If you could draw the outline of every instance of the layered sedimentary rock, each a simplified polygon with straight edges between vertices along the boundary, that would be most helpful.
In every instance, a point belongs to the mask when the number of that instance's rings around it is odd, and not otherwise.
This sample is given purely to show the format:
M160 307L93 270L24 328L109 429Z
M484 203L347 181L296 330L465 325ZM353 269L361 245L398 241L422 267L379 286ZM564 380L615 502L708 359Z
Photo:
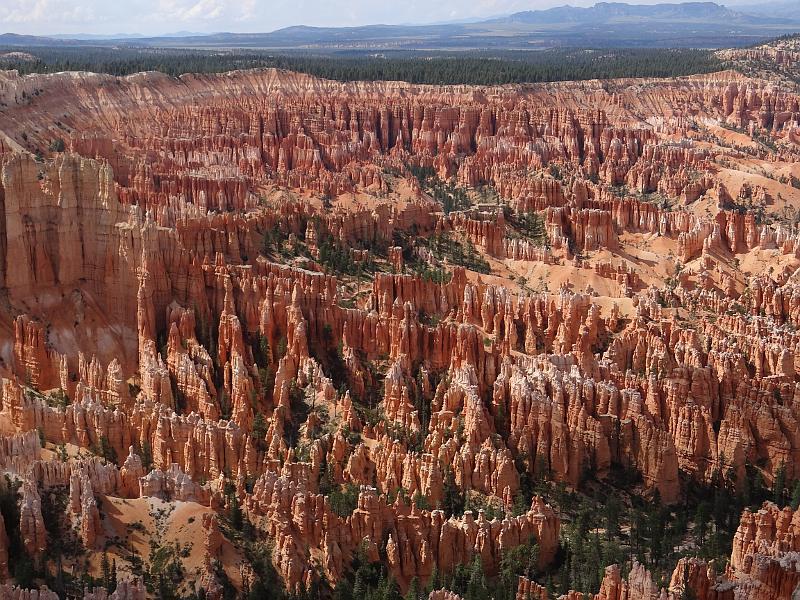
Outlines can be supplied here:
M766 503L760 510L754 513L748 511L744 513L734 538L730 564L727 573L731 579L737 581L740 597L756 599L769 598L790 598L800 584L800 574L797 569L798 553L800 546L800 513L788 507L781 510L772 503Z
M119 583L116 590L110 594L102 587L85 591L81 597L84 600L143 600L147 597L145 588L140 580L130 581L126 580ZM57 600L59 595L45 587L38 589L27 589L7 584L0 584L0 595L11 600Z
M41 500L34 483L27 481L22 484L22 492L20 502L20 518L19 529L25 551L32 556L39 556L45 551L47 543L47 536L41 510Z
M800 454L798 359L800 237L795 228L760 217L778 198L763 183L735 186L728 148L710 137L721 122L779 143L775 164L799 157L791 136L800 118L797 94L728 73L669 81L593 82L500 88L436 87L381 83L342 84L268 70L203 76L0 75L2 132L22 148L0 153L0 269L2 361L0 465L21 478L19 537L29 555L46 563L49 544L41 496L68 489L67 519L91 555L114 546L112 506L190 506L197 511L199 568L188 583L214 597L226 585L220 569L241 588L254 577L245 567L231 578L232 552L220 520L244 519L266 541L281 582L291 591L346 579L357 555L381 564L402 589L479 559L488 576L496 575L508 550L534 541L542 571L556 560L562 521L555 509L529 489L534 479L554 480L574 489L624 473L634 475L633 493L675 504L682 498L681 482L712 485L720 472L740 482L754 464L768 483L779 469L793 481ZM595 600L678 598L687 584L701 600L788 598L794 588L794 513L768 507L743 515L724 582L701 560L682 559L665 591L636 563L627 578L610 566ZM142 599L145 590L136 582L86 593L85 598ZM540 583L521 577L517 597L547 597ZM448 514L459 493L486 508ZM69 151L35 159L55 136L63 137ZM8 576L8 536L0 535L0 578ZM30 598L30 592L7 587L10 598ZM158 521L158 535L175 533ZM430 598L454 598L444 589Z
M667 589L659 589L649 572L641 565L635 562L627 578L623 578L617 564L607 568L599 592L593 596L593 600L606 600L639 599L643 600L672 599L691 597L707 600L750 600L792 598L798 588L797 553L797 512L788 507L782 510L769 501L757 512L745 511L735 535L729 565L723 574L716 574L714 565L699 559L683 558L678 561ZM522 579L519 590L536 590L536 584ZM571 600L586 598L583 594L572 592L566 596Z

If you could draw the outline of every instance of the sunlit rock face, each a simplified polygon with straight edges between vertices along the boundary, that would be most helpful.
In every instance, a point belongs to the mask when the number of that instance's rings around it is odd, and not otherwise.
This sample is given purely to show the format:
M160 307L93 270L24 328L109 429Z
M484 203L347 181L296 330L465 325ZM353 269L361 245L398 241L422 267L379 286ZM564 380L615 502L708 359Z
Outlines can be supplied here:
M794 182L800 109L795 92L730 72L681 79L567 83L497 88L415 86L402 83L337 83L288 72L265 70L172 78L150 72L124 78L82 73L29 76L0 72L0 369L0 464L19 481L16 522L0 521L0 597L49 599L51 592L14 588L12 540L38 565L47 565L61 526L84 548L90 564L69 562L101 578L103 557L116 562L117 590L85 590L85 599L135 600L151 596L125 547L142 553L176 544L186 572L177 587L219 598L226 585L248 590L260 576L236 528L265 542L267 562L291 591L347 579L354 559L378 562L403 591L478 560L489 578L498 574L509 551L535 540L541 573L557 564L565 514L532 490L530 481L552 481L574 491L627 478L627 492L679 506L688 486L715 485L722 473L735 489L755 467L769 485L778 471L791 483L800 457L797 369L800 237L783 210L800 198ZM686 586L701 600L789 598L797 584L794 512L769 505L742 515L725 572L696 558L681 558L664 589L642 565L608 566L595 600L682 598ZM520 576L517 598L547 598L543 582ZM449 590L433 590L431 600L458 598ZM62 138L66 152L47 150Z

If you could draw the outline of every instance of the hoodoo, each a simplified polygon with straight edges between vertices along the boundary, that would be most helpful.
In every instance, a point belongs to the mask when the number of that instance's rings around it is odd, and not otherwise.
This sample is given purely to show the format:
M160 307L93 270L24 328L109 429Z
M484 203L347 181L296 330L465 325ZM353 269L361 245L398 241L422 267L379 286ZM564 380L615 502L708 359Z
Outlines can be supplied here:
M146 598L361 598L629 600L788 600L800 585L800 332L800 93L784 79L769 79L740 65L797 65L797 50L784 42L721 54L735 69L691 76L489 86L334 81L274 68L187 75L0 72L0 466L0 598L142 600Z

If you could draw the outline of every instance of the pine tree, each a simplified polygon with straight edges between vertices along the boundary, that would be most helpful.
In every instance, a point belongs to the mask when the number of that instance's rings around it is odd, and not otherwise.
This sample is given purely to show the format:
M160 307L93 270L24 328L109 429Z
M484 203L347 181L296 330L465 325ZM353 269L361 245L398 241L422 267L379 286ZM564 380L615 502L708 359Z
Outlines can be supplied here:
M152 470L153 466L153 462L151 446L149 441L145 441L142 445L141 454L142 464L146 473L148 473Z
M116 561L117 560L113 559L111 569L109 581L109 585L107 587L109 593L113 593L116 590L118 581L117 576L117 572Z
M369 589L367 584L364 580L360 569L356 571L356 572L352 590L353 598L365 598Z
M620 530L619 522L621 507L618 499L614 496L610 496L607 500L605 506L605 517L606 539L609 540L618 535Z
M786 482L786 472L785 465L782 461L776 471L773 488L773 500L778 507L782 507L784 503L784 490Z
M111 583L111 568L107 553L104 551L102 555L101 564L102 579L103 585L107 590L110 588Z
M405 596L405 600L419 600L420 596L420 591L419 580L415 575L411 581L407 592Z
M434 564L433 570L429 579L428 583L425 588L425 598L433 591L437 590L441 588L441 583L440 576L438 568L436 564Z
M251 432L251 436L253 437L254 441L263 443L267 432L267 425L263 413L257 412L254 418Z
M456 485L454 474L451 468L447 468L445 474L443 485L443 491L442 508L448 517L457 516L463 513L465 504L465 498L463 493L460 488Z
M251 587L247 596L248 600L260 600L268 597L266 588L264 584L261 580L257 578L253 583Z
M476 556L470 568L469 577L465 596L465 600L484 600L488 599L488 590L480 556Z
M791 501L791 508L796 511L800 505L800 480L797 480L794 485L792 492Z
M689 564L687 561L684 566L683 581L683 588L681 598L681 600L695 600L695 595L692 589L689 584Z
M244 523L244 516L242 511L235 491L229 495L228 517L232 527L238 531L242 530Z
M384 592L382 596L382 600L403 600L399 587L397 583L394 578L390 577L384 588Z

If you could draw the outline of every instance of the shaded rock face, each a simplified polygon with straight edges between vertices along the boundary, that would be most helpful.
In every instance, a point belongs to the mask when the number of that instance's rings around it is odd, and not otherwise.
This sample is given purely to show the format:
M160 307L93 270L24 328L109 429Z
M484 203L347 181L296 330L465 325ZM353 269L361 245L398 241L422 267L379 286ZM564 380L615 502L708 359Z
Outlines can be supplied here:
M18 154L3 162L2 183L4 191L4 217L0 230L6 245L2 283L12 299L22 299L33 292L57 285L74 286L81 279L99 282L113 275L105 269L107 255L116 250L111 233L123 214L122 206L117 202L111 168L93 160L66 156L45 165L38 163L30 155ZM39 181L32 187L30 181Z
M6 529L4 520L0 520L0 576L7 579L9 575L9 540Z
M715 575L715 565L696 558L683 558L679 560L666 589L659 589L649 572L635 561L627 578L623 578L618 565L613 565L607 568L598 593L590 597L594 600L619 600L635 598L645 600L677 600L688 596L705 600L734 600L787 599L794 598L798 584L797 557L797 512L787 508L781 510L768 501L756 514L746 510L735 535L730 562L724 575ZM536 583L520 578L518 595L532 591L533 598L538 590ZM587 596L571 591L566 597L570 600L585 600Z
M120 583L115 591L111 593L101 587L85 591L81 597L84 600L143 600L147 599L146 588L139 579L130 581L124 581ZM46 587L32 590L6 584L0 584L0 595L11 600L57 600L60 596Z
M726 574L732 579L738 582L741 589L741 597L752 598L793 598L800 583L800 575L797 568L800 529L800 512L787 507L782 510L772 503L765 503L761 509L754 513L747 511L743 514L734 539L730 563Z
M744 474L747 465L759 465L768 480L782 464L790 480L800 476L800 389L796 380L800 293L792 276L800 258L799 233L725 207L733 198L717 176L719 149L694 142L691 126L711 120L757 126L780 138L800 120L797 96L765 86L746 88L734 73L666 82L560 84L516 89L439 88L398 84L339 84L283 72L259 71L172 79L151 73L123 79L75 74L25 78L0 73L4 133L23 147L46 147L55 114L66 129L69 150L40 162L27 152L2 146L0 177L0 291L5 306L1 321L0 466L21 476L18 529L27 554L40 560L49 549L41 495L68 488L67 517L87 551L98 554L113 535L104 502L111 499L202 506L202 560L195 583L213 597L224 589L219 567L233 555L217 515L243 515L272 544L269 558L289 590L345 578L357 554L381 563L402 588L479 559L488 575L497 574L506 551L535 540L541 570L555 562L562 519L544 499L530 495L525 483L543 477L579 489L587 477L606 480L621 472L635 475L637 492L673 504L681 499L681 481L710 484L718 472ZM665 591L636 563L627 578L610 566L595 600L678 598L688 584L698 599L783 598L794 589L794 514L770 506L743 516L724 583L705 562L682 559ZM502 202L478 202L467 210L443 211L410 167L431 168L442 180L473 188L490 184ZM676 265L669 285L656 286L645 245L668 248ZM543 264L557 285L535 290L507 274L520 265L532 273ZM86 591L87 600L145 598L143 584L130 578L113 593ZM766 253L784 272L743 274L729 265ZM366 281L331 266L331 247L352 272L382 252L381 270ZM486 509L446 514L454 491L482 501ZM546 598L544 587L521 577L517 598ZM0 577L8 577L8 540L0 520ZM768 203L768 191L749 188L735 197ZM709 200L721 209L711 217L685 207ZM452 254L437 258L434 243L409 245L408 238L435 239ZM583 291L569 280L582 271L593 278ZM33 87L42 90L31 103L14 102ZM34 598L33 592L5 587L11 598ZM671 200L668 207L641 198L654 193ZM244 569L234 574L240 587L253 576ZM798 157L789 145L774 160ZM457 598L443 589L430 599ZM103 102L82 102L96 92ZM591 285L610 287L602 297Z

